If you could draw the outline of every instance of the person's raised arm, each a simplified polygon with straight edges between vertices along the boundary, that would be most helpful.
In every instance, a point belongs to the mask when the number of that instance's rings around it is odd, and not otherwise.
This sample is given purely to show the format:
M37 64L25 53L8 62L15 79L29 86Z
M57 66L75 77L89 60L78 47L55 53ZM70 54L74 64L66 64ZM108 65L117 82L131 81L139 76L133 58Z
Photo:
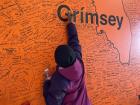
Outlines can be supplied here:
M71 21L70 24L69 22L67 26L68 34L68 44L75 52L77 57L81 60L82 60L82 56L81 47L79 43L78 35L77 30L75 24L74 25Z

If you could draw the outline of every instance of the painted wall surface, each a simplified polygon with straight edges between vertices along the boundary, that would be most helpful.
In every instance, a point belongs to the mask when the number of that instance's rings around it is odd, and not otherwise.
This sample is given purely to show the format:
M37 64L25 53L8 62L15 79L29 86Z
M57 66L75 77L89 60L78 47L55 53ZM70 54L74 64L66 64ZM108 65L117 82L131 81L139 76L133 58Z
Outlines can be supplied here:
M66 23L60 20L57 14L58 7L62 5L66 5L73 11L79 11L79 14L76 15L76 24L79 36L80 43L82 47L83 57L86 72L85 76L88 93L93 105L135 105L140 104L140 102L138 99L138 95L140 95L140 26L140 0L0 0L0 105L20 105L26 101L30 101L31 105L45 105L44 100L42 94L43 77L43 73L46 68L49 68L51 75L55 70L54 53L55 49L58 45L63 44L67 42ZM99 24L95 24L95 16L94 18L93 25L90 21L86 24L86 13L98 13L98 19L101 19L102 14L104 19L98 20ZM62 11L63 17L66 10L65 7ZM81 23L81 16L83 16L83 20Z

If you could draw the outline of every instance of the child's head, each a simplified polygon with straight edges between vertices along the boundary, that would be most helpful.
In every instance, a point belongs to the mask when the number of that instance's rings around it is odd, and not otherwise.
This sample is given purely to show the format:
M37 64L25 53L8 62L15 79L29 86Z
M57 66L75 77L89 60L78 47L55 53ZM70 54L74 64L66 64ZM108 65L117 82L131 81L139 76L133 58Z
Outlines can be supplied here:
M75 52L73 50L70 46L66 45L61 45L57 47L55 51L55 60L58 65L58 66L65 67L63 68L70 66L75 62L76 58Z

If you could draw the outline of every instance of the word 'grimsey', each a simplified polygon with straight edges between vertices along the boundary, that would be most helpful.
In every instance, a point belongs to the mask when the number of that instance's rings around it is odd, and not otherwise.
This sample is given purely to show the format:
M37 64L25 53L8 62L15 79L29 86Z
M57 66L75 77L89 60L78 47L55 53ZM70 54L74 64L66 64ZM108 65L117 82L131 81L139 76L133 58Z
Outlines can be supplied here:
M74 10L72 13L70 8L70 7L66 5L60 5L58 8L57 12L59 19L63 21L67 21L67 19L62 16L62 10L65 9L66 9L67 13L64 14L66 15L67 17L69 12L73 14L71 14L71 16L74 22L76 22L76 18L77 18L79 14L80 18L80 22L82 23L87 22L85 23L89 23L89 18L91 23L91 24L100 25L108 25L108 24L112 26L116 26L117 24L117 29L120 30L122 26L123 20L123 16L120 16L122 17L112 15L108 16L105 14L100 14L100 15L96 12L91 13L87 12L84 12L84 7L82 7L80 11Z

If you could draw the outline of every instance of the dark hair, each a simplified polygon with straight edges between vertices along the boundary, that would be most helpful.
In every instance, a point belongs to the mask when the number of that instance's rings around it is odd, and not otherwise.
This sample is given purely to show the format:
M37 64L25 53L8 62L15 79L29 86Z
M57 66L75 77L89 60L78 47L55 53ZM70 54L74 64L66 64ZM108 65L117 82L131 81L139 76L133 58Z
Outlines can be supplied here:
M55 51L55 62L59 65L57 66L65 67L63 68L70 66L75 62L76 58L75 52L73 50L70 46L66 45L61 45L57 47Z

